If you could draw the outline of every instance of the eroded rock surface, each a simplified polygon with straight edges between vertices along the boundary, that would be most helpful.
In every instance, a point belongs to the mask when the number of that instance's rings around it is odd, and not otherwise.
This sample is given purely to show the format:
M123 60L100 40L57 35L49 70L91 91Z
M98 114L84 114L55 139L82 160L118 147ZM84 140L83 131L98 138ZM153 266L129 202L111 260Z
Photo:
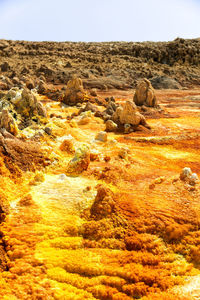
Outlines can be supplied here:
M113 122L119 125L124 125L124 128L125 132L127 131L127 134L132 128L132 131L136 130L139 125L142 125L148 128L150 128L146 121L145 117L140 113L139 113L135 104L133 101L127 100L123 106L118 106L115 112L113 113L112 118ZM125 129L129 127L128 131Z
M87 169L89 165L90 161L90 151L87 145L81 145L83 146L77 149L73 158L68 164L66 171L66 174L69 176L77 176Z
M18 134L18 128L16 122L12 116L8 111L7 109L3 109L1 113L0 114L0 128L7 130L7 131L15 136Z
M84 101L85 93L83 86L82 80L79 78L74 78L70 80L69 80L67 84L65 93L62 101L66 104L70 105L74 105L78 103L80 103Z
M35 170L36 165L39 165L40 169L43 166L48 165L49 158L45 157L45 156L41 149L41 147L40 143L33 141L25 141L16 137L9 133L4 129L2 129L0 133L0 149L4 156L11 160L13 164L20 167L21 169L26 170Z
M149 80L145 79L141 80L143 81L139 81L136 87L136 90L133 99L136 105L139 106L145 105L146 106L151 107L155 107L157 106L157 102L154 90Z

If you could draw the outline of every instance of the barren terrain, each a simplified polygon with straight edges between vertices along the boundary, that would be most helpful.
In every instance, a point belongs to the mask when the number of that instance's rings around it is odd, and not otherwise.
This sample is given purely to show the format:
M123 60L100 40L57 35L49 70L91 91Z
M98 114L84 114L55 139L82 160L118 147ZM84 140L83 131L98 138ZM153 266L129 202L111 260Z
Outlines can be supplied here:
M105 109L106 98L114 97L116 104L122 105L128 100L133 101L133 78L126 79L123 86L102 87L89 84L90 80L102 80L105 74L91 77L84 81L86 92L84 102L69 107L58 99L69 78L65 77L64 82L53 82L44 74L42 80L48 86L43 94L38 91L36 97L47 110L47 115L39 118L31 125L20 120L18 134L1 131L0 142L0 219L1 223L0 266L0 299L68 299L160 299L186 300L200 299L200 187L199 182L191 184L181 179L180 175L183 168L187 167L200 176L200 90L198 85L200 78L198 67L184 64L179 67L166 66L176 75L180 85L179 89L162 89L154 91L161 110L144 112L149 128L140 126L136 131L124 134L120 131L106 133L108 140L100 141L94 137L106 128L104 120L90 111L80 113L86 102L96 103L100 112ZM2 41L14 49L7 57L2 54L0 60L9 62L10 68L22 53L14 51L20 45L27 48L23 62L30 74L24 79L20 73L12 77L9 69L6 76L11 81L7 88L2 89L2 100L9 88L15 85L12 80L17 76L20 84L32 80L34 89L37 78L28 64L39 61L40 54L30 54L28 42ZM80 174L69 174L75 150L89 148L89 157L83 157ZM197 75L196 80L184 77L177 70L187 68ZM70 57L70 63L78 68L80 61L77 53L77 58ZM90 96L91 90L96 87L95 96ZM114 74L113 64L109 71ZM26 60L27 55L32 55L31 59ZM42 64L45 65L45 59L41 58ZM152 72L156 72L153 63ZM53 89L53 101L50 97ZM118 73L123 71L119 66ZM142 75L134 79L146 77ZM1 53L6 53L4 47ZM58 57L58 50L54 56Z

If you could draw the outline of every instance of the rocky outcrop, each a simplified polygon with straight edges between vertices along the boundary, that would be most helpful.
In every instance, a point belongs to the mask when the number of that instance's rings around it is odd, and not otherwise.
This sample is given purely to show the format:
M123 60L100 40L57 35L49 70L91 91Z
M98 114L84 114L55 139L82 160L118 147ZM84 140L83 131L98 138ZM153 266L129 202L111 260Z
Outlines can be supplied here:
M27 117L31 117L34 115L40 115L44 117L46 117L46 111L42 104L37 100L36 96L32 92L25 88L21 90L18 89L14 90L12 90L8 93L7 98L10 99L11 103L13 103L15 108L17 112L23 116Z
M18 128L16 122L12 116L8 111L7 109L3 109L1 113L0 114L0 128L3 128L15 136L18 134Z
M135 129L140 125L141 125L145 126L149 128L149 127L146 122L145 117L137 111L137 109L136 104L129 100L127 101L126 101L123 107L121 106L118 107L112 117L113 121L116 123L124 125L128 124L133 126L134 130Z
M5 128L6 130L14 135L17 135L18 129L23 129L28 126L35 122L39 123L47 117L47 113L45 108L41 102L37 100L36 94L32 91L26 88L20 89L16 87L11 89L1 98L0 103L0 128Z
M67 84L66 90L62 100L65 104L70 105L75 105L75 104L83 102L85 98L85 92L83 86L82 80L79 78L74 78L70 80L69 80Z
M139 81L136 87L136 90L133 99L136 105L138 106L142 106L144 105L150 107L156 107L157 103L155 93L153 88L149 80L145 79L141 80L143 81Z
M35 170L35 166L38 165L38 167L42 167L43 166L48 165L49 160L44 154L41 149L41 147L40 143L33 141L25 141L14 136L9 133L4 129L1 129L0 134L0 151L4 156L7 161L8 169L10 165L13 169L13 163L21 169L24 170Z
M87 169L89 165L90 161L90 151L87 145L83 145L83 146L77 149L73 158L68 164L67 168L66 173L68 176L77 176Z
M113 199L113 195L111 191L107 188L102 185L99 185L97 188L97 194L95 198L95 200L91 208L91 217L95 219L95 220L99 220L108 216L112 216L111 215L115 210L115 203Z

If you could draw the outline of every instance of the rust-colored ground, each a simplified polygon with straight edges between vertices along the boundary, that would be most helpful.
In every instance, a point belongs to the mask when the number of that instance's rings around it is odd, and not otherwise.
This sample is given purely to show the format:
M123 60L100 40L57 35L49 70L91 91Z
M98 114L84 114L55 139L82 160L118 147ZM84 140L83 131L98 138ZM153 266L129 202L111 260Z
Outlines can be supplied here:
M16 179L9 164L2 157L0 166L1 174L0 191L6 214L1 230L6 256L6 266L0 274L0 299L154 299L200 299L200 195L199 184L193 188L180 180L179 175L183 167L189 167L200 176L200 90L167 91L157 91L157 96L165 114L147 119L152 129L125 135L109 133L107 143L97 143L93 141L97 132L106 129L101 119L91 116L89 124L83 125L76 125L79 117L75 117L72 121L67 121L67 117L78 109L61 107L60 103L45 99L41 100L49 106L49 117L52 113L58 117L48 118L53 135L41 138L42 148L48 154L51 164L41 171L19 171L21 176ZM72 135L75 148L82 143L87 143L91 149L99 153L99 159L90 162L89 168L77 177L59 176L65 173L67 164L73 155L60 150L60 145L67 135ZM132 98L132 91L110 91L106 93L99 93L98 97L114 96L119 103ZM118 156L121 147L129 147L129 154L123 159ZM35 169L40 168L36 161Z

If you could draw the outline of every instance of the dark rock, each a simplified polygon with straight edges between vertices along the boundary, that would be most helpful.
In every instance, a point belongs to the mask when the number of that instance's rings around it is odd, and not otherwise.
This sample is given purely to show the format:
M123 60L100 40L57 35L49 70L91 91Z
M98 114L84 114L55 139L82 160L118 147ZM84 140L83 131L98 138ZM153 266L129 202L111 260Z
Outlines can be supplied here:
M3 63L3 65L2 63L0 67L2 72L7 72L10 68L9 64L6 62Z
M159 76L155 77L151 79L150 80L150 81L152 85L155 89L180 89L181 87L181 86L175 79L165 76Z
M34 89L35 85L33 80L32 79L28 79L26 82L26 86L29 90Z
M53 134L52 133L52 129L49 127L45 127L44 132L45 130L45 134L46 133L49 135Z

